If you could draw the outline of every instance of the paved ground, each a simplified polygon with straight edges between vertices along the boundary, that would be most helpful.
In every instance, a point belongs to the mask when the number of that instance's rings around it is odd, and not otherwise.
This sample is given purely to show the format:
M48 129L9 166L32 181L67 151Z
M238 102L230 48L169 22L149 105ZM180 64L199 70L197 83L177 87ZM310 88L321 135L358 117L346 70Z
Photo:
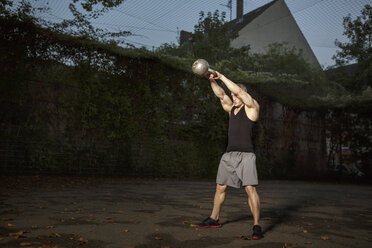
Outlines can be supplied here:
M153 248L210 247L248 247L273 248L306 247L320 248L345 247L363 248L372 247L372 186L348 185L325 183L274 181L261 181L258 190L261 196L262 216L262 225L265 232L265 239L257 241L248 239L251 233L252 221L244 190L229 188L222 212L221 221L224 225L218 229L198 229L194 226L210 214L215 185L213 181L162 181L111 179L45 178L16 178L0 177L0 247L79 247L84 248L105 247L110 248L149 247Z

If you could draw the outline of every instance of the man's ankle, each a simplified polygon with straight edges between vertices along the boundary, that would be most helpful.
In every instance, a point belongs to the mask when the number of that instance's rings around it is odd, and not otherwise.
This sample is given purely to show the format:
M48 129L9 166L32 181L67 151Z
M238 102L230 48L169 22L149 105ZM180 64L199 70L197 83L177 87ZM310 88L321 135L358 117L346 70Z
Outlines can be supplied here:
M215 221L219 220L217 219L219 218L215 218L211 216L210 217L211 219Z

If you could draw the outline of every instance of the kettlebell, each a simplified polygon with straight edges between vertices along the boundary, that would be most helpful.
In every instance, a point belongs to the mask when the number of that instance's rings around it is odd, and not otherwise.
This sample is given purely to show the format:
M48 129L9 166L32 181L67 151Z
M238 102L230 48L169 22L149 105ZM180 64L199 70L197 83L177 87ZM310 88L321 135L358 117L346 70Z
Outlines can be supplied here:
M202 77L207 76L209 76L209 74L214 74L212 75L217 76L216 72L213 70L209 68L209 65L207 61L203 59L197 59L193 64L192 66L192 70L194 73L195 74Z

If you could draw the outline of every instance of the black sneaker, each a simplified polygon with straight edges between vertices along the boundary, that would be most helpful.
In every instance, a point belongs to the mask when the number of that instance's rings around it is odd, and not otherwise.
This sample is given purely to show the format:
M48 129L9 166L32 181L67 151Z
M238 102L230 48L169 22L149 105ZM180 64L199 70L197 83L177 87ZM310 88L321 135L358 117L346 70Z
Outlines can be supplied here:
M261 227L258 225L254 225L253 230L252 239L257 240L264 238L264 236L262 232Z
M222 226L223 225L221 225L219 220L215 220L209 217L207 218L200 224L199 224L198 228L218 228Z

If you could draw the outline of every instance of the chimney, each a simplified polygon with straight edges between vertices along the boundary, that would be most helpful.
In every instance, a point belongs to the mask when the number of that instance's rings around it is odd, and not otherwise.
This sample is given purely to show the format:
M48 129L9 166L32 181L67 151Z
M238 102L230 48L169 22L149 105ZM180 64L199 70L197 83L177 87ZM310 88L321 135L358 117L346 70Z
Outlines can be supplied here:
M243 0L237 0L237 19L239 19L243 17Z

